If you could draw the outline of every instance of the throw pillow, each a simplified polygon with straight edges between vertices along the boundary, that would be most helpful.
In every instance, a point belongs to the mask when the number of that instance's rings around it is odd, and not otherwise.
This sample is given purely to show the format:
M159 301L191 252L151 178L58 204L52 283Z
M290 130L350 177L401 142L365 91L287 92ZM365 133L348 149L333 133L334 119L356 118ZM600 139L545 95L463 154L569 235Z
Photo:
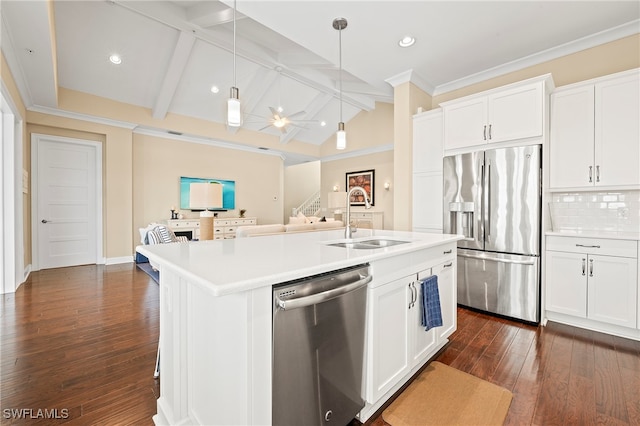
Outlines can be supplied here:
M149 244L162 244L163 240L159 233L154 229L147 232L147 239Z

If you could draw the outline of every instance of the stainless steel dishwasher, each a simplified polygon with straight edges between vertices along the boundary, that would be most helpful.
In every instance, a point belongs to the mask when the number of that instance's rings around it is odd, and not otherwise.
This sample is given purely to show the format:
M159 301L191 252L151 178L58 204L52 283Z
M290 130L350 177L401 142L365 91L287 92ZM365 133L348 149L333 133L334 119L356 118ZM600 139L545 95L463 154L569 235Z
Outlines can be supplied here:
M273 317L273 355L272 420L274 425L334 425L343 426L350 422L364 405L362 386L363 380L366 302L366 286L371 280L369 264L353 267L274 286L273 293L274 306Z

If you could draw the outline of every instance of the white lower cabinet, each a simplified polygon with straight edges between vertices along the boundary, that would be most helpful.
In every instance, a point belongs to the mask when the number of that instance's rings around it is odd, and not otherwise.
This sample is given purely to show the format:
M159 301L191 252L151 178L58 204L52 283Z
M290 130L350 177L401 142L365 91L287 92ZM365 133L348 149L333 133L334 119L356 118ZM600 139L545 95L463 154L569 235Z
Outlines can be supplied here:
M370 291L371 331L372 351L369 355L371 361L367 393L367 400L371 402L378 400L409 372L409 338L408 327L410 315L409 303L412 295L411 286L415 279L415 274L389 283Z
M637 325L638 282L637 245L634 241L564 237L548 237L546 257L546 310L550 319L571 322L571 318L585 319L593 322L573 324L588 326L599 330L598 323L636 329ZM556 312L565 316L555 317Z
M448 338L456 330L456 316L455 259L450 257L451 251L443 251L441 255L449 257L430 268L424 268L416 273L397 279L369 290L369 314L370 322L367 384L366 391L367 402L374 404L405 381L445 344ZM434 274L438 275L438 288L444 326L432 328L427 332L421 324L421 304L422 296L420 280Z

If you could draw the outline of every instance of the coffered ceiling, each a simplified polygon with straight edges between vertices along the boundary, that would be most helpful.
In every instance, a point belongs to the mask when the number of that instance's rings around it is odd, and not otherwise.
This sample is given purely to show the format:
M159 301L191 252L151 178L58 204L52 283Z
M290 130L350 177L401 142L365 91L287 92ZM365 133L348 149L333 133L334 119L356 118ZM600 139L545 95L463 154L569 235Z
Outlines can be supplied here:
M430 94L437 94L639 32L640 3L636 1L336 1L303 0L295 1L238 1L236 18L236 78L244 113L243 128L269 133L285 144L293 139L318 146L334 135L339 117L338 33L332 26L333 18L345 17L349 25L342 33L343 69L343 121L347 122L358 113L374 109L376 101L393 102L393 79L408 78ZM2 49L28 108L57 110L57 88L62 87L148 108L158 120L172 113L223 123L229 88L234 85L233 1L132 1L126 0L52 1L52 15L46 0L2 0ZM295 116L301 127L288 127L286 134L269 125L270 107L282 106L285 116L302 111ZM397 42L407 34L417 38L413 47L401 49ZM109 62L110 54L119 53L123 62L117 66ZM219 93L211 93L212 86L218 86Z

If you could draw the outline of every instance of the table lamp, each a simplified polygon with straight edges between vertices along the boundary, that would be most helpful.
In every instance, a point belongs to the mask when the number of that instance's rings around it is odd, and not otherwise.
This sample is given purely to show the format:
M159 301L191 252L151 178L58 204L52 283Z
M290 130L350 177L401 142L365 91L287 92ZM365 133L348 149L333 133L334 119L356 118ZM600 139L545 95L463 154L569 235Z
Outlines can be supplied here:
M200 214L200 240L213 240L213 227L214 213L207 209L222 208L223 201L222 194L223 185L218 183L190 183L190 208L193 210L203 210Z
M335 220L342 220L342 208L346 207L346 203L347 193L345 192L329 192L328 195L328 208L333 210Z

